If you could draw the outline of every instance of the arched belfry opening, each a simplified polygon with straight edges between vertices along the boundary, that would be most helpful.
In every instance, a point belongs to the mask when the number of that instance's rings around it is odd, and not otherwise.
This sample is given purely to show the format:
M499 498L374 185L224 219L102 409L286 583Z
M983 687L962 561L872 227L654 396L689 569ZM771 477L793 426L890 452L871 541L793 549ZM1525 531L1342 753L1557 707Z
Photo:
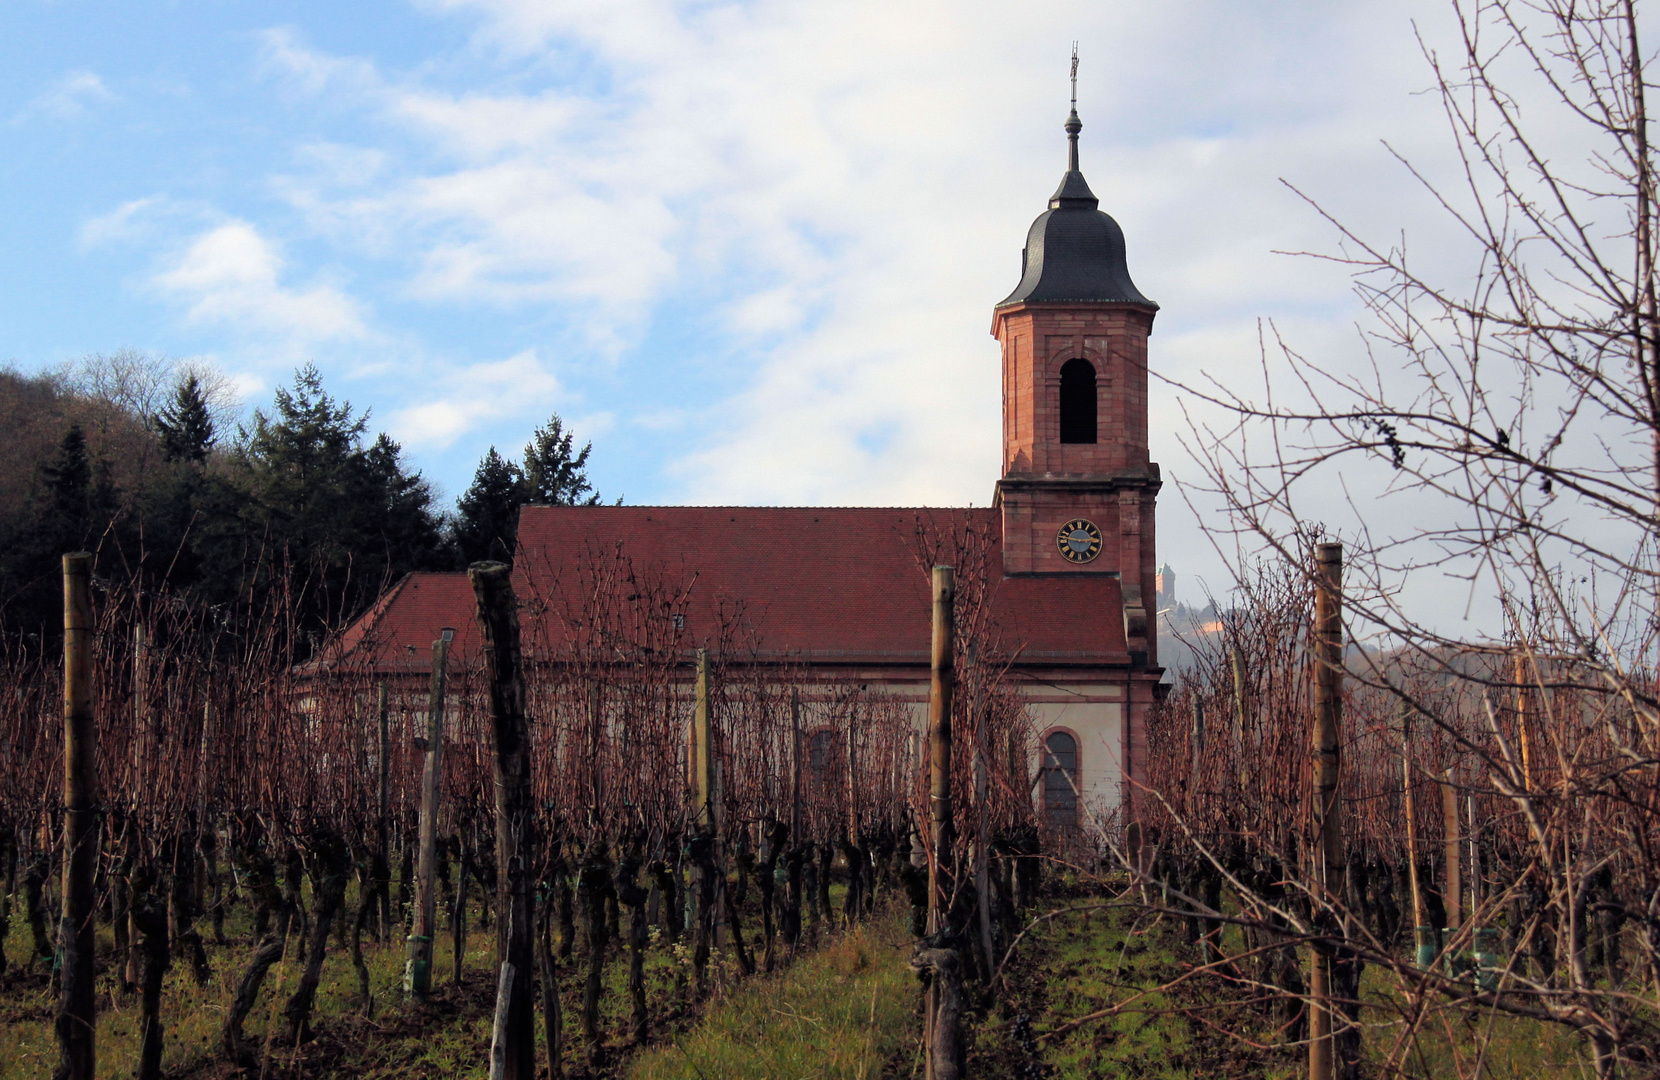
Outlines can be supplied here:
M1087 359L1075 358L1066 362L1060 370L1059 414L1060 442L1064 444L1094 444L1097 440L1097 378L1094 366Z

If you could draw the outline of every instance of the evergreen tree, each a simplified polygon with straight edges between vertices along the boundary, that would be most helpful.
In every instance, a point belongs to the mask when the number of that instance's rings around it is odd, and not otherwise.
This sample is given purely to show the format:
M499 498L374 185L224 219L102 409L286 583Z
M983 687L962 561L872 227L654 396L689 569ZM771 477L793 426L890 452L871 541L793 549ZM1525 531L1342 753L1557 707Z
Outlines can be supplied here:
M592 446L591 442L573 454L573 435L564 429L562 419L555 413L547 423L535 431L530 442L526 447L522 471L525 503L539 505L591 506L600 504L600 496L592 488L586 477L585 468Z
M349 402L336 402L323 388L320 374L310 365L298 372L292 387L278 389L272 413L258 412L236 456L235 483L243 497L243 536L229 539L264 542L275 557L312 578L302 614L315 625L344 619L372 600L392 580L411 570L440 568L453 562L434 511L432 487L421 475L406 471L399 446L384 435L365 448L368 413L355 414Z
M79 423L72 423L60 442L56 458L41 467L41 473L56 516L61 522L73 522L80 526L84 526L90 499L92 484L92 465L83 431Z
M445 540L441 519L434 511L434 493L431 485L420 473L407 470L400 445L383 432L361 457L364 506L372 509L368 522L382 546L390 574L399 575L405 570L447 568L452 554Z
M458 501L456 515L452 523L452 535L463 564L489 559L511 562L515 549L519 511L525 492L524 478L516 463L502 457L493 445L479 465L471 485Z
M161 440L166 461L202 463L216 440L216 431L206 397L197 375L189 374L177 384L172 401L157 414L154 423Z
M89 546L93 537L104 532L118 514L119 501L108 460L91 455L82 427L77 423L72 423L60 442L55 458L41 466L40 473L51 504L39 531L58 554Z

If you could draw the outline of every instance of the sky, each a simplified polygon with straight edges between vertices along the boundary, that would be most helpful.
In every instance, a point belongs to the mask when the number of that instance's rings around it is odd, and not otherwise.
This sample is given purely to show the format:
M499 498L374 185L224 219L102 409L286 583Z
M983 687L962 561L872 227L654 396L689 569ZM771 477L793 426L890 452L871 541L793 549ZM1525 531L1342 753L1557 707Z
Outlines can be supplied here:
M1083 172L1127 235L1132 276L1161 306L1151 344L1153 457L1164 466L1159 552L1189 582L1225 588L1223 566L1201 526L1217 510L1186 486L1199 478L1181 440L1194 413L1172 384L1255 371L1262 319L1308 354L1355 350L1358 307L1340 267L1285 252L1333 249L1335 233L1288 183L1365 232L1438 242L1426 204L1384 142L1435 169L1445 165L1445 130L1418 38L1451 45L1447 4L1202 0L987 3L910 0L791 0L787 3L649 0L426 0L355 3L218 0L7 0L0 24L0 360L31 371L121 347L212 363L233 377L250 408L313 361L331 392L367 409L451 502L490 445L516 456L535 426L557 411L594 450L589 474L602 495L638 504L987 505L998 471L1000 372L991 308L1016 285L1025 233L1064 170L1068 55L1078 41Z

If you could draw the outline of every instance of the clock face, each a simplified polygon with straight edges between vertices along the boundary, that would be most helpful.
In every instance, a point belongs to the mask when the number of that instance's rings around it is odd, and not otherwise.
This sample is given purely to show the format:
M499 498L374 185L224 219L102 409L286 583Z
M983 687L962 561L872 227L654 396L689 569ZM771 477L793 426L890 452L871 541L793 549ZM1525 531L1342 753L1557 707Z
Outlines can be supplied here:
M1094 523L1082 518L1067 522L1060 530L1057 536L1057 544L1063 557L1073 563L1086 563L1095 559L1101 551L1102 540L1100 531Z

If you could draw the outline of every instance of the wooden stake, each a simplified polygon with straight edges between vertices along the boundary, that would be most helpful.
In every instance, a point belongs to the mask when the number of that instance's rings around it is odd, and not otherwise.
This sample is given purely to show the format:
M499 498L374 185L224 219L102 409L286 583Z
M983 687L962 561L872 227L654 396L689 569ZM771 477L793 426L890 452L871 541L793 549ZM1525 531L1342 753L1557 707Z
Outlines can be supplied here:
M929 707L930 791L932 838L929 867L929 899L927 930L932 935L942 930L949 913L954 837L951 778L952 746L951 710L954 685L954 569L948 566L934 566L932 580L931 694ZM926 1080L955 1080L958 1045L955 1010L950 1009L952 988L937 977L931 982L925 1003ZM934 949L918 953L919 958L946 951Z
M1426 925L1427 916L1424 907L1418 873L1417 825L1415 811L1412 766L1412 706L1403 701L1400 708L1401 726L1401 749L1404 790L1404 808L1412 914L1415 928Z
M1248 682L1245 667L1245 658L1242 650L1236 646L1231 651L1231 662L1236 710L1234 738L1234 748L1238 769L1238 781L1241 791L1249 787L1246 764L1251 749L1250 745L1252 734L1248 698Z
M695 819L700 826L711 829L716 827L716 809L714 803L714 756L711 745L710 666L707 650L699 649L697 657L696 697L693 732L693 766Z
M1190 772L1188 797L1190 810L1197 798L1200 784L1202 763L1206 742L1206 717L1203 703L1196 698L1193 700L1190 733Z
M1466 795L1465 804L1468 827L1467 832L1469 868L1468 888L1470 902L1469 907L1471 917L1473 920L1482 903L1482 885L1480 855L1478 845L1478 823L1476 815L1476 804L1473 791Z
M437 859L436 840L441 774L441 751L446 692L446 675L448 648L453 632L447 628L433 644L428 718L422 782L422 799L419 812L419 837L414 926L408 942L404 990L418 1000L425 998L431 988L437 897L435 876Z
M141 622L133 627L133 722L130 763L133 771L127 783L129 811L136 811L141 792L148 781L152 716L149 710L148 676L149 654L144 628ZM143 936L137 926L136 905L129 902L127 909L128 924L125 981L128 986L137 987L143 981L144 967ZM128 832L124 861L128 874L129 901L137 899L131 893L131 874L136 868L135 853L139 847L135 830Z
M1327 903L1340 907L1344 898L1345 863L1339 787L1343 645L1341 620L1342 544L1324 543L1317 546L1317 580L1315 626L1315 715L1314 826L1320 843L1316 862L1317 884ZM1334 1080L1337 1048L1333 1036L1334 1009L1332 1004L1333 960L1330 949L1315 948L1311 956L1309 1072L1310 1080Z
M156 758L156 741L155 718L150 707L149 664L150 649L144 626L140 623L133 628L133 726L132 761L134 773L130 795L132 806L136 808L140 793L146 784L152 782L152 773Z
M61 1055L57 1076L70 1080L93 1080L96 1066L96 1025L94 977L94 944L95 876L99 853L97 822L96 741L93 713L92 659L94 630L90 594L91 554L77 553L63 556L64 612L64 835L63 894L59 938L61 969L60 1001L55 1026Z
M931 692L929 710L930 756L930 792L933 850L930 865L928 930L933 933L941 929L946 913L952 877L952 850L954 842L951 779L952 742L951 711L954 680L954 568L947 566L934 566L932 582Z
M802 843L801 831L802 827L802 721L800 687L791 687L791 720L792 724L790 798L791 796L790 843L799 847Z
M1461 865L1463 860L1457 789L1454 783L1452 769L1443 770L1441 781L1444 823L1444 855L1446 886L1443 897L1448 933L1457 931L1462 923L1460 910L1462 899Z
M1532 744L1528 705L1528 687L1527 654L1520 644L1513 653L1513 665L1515 688L1515 710L1522 769L1522 787L1524 792L1530 791L1533 783Z
M531 868L533 809L531 750L517 606L509 566L498 561L472 564L467 573L474 589L487 673L495 757L496 883L498 994L492 1053L491 1080L535 1080L534 975L534 911Z
M985 710L981 696L977 644L970 644L968 651L970 717L973 734L974 794L978 815L975 843L975 884L981 944L987 972L995 970L997 962L992 928L989 850L990 819L989 776L984 751L986 734L984 730Z
M390 880L390 774L391 762L390 725L387 683L383 679L377 685L377 712L379 743L377 800L377 844L378 858L375 887L378 895L376 901L383 937L376 940L391 941Z
M858 792L856 762L856 741L857 735L854 722L857 710L849 703L844 703L846 710L846 753L845 784L847 796L847 841L851 849L859 849L859 825Z

